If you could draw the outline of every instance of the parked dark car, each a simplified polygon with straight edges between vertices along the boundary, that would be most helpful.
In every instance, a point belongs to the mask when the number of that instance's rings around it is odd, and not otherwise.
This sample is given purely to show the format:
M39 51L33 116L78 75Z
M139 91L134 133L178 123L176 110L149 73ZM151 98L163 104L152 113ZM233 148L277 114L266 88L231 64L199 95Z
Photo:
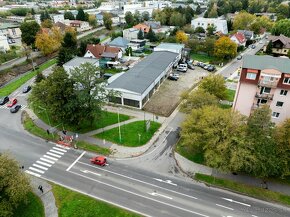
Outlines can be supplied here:
M187 63L189 69L194 70L195 69L192 63Z
M251 46L252 49L255 49L256 47L253 43Z
M0 99L0 105L4 105L5 104L9 101L9 97L7 96L6 96Z
M203 68L207 65L205 63L201 62L199 62L199 67Z
M209 65L207 69L210 73L211 72L215 71L215 66L211 65Z
M20 110L21 106L22 105L16 105L16 106L10 109L11 114L12 113L16 113Z
M177 81L178 79L178 77L176 76L168 76L169 81L170 80Z
M31 90L31 86L25 86L22 91L23 93L27 93Z

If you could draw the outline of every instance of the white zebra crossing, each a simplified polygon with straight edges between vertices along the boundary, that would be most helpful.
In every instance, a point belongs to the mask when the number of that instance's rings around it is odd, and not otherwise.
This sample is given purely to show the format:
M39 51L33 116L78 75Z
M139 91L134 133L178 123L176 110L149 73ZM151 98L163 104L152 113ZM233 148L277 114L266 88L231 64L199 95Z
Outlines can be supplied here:
M64 147L60 145L55 145L58 147L54 147L47 152L38 160L34 163L32 165L29 169L25 171L27 173L34 176L39 177L45 173L52 165L56 163L56 161L62 157L70 148L68 147Z

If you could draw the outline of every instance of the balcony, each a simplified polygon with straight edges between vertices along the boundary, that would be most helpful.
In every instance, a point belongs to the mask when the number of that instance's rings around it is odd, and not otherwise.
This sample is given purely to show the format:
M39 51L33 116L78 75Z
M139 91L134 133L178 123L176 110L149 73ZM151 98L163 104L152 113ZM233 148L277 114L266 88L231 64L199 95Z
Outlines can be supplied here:
M255 96L257 98L261 98L271 100L273 100L273 94L269 94L263 93L264 94L256 93Z
M258 83L261 87L262 86L273 88L276 88L278 84L278 81L267 81L262 79L261 80L260 79Z

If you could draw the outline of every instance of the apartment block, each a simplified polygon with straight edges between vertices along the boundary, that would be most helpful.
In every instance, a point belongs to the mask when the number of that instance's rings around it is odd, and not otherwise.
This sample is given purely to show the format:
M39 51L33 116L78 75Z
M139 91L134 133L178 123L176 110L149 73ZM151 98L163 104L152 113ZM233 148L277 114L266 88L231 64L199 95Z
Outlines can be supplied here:
M275 123L281 123L286 119L290 118L290 59L286 58L267 56L245 55L243 58L243 62L241 72L234 103L233 108L242 114L248 116L257 108L263 105L269 105L272 111L272 121Z

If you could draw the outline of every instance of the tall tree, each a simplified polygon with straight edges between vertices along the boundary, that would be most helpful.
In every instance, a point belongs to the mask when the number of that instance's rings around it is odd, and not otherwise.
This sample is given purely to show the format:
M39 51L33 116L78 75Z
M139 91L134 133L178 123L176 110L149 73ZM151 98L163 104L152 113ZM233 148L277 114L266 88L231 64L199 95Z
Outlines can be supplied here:
M148 21L150 18L150 16L148 12L146 11L145 10L142 14L142 18L144 21Z
M126 22L128 27L132 27L134 25L135 21L132 13L130 12L126 12L125 16L125 20Z
M106 11L103 15L103 20L104 26L107 28L105 29L111 30L112 28L112 15L110 13L106 13Z
M141 22L142 22L142 17L139 11L136 11L133 16L134 18L135 24L137 24Z
M52 21L48 19L45 19L45 20L41 22L41 27L46 28L51 28L53 25Z
M151 42L156 42L157 40L156 34L155 33L152 29L151 27L150 27L148 32L146 36L147 39Z
M272 54L273 45L272 40L270 40L267 45L266 48L266 53L270 55Z
M230 39L229 37L224 36L220 38L215 42L214 53L214 55L220 59L230 59L235 57L237 53L237 44Z
M21 35L22 41L23 42L28 45L34 45L36 35L40 29L40 27L38 23L34 21L30 21L32 22L23 22L20 27L20 29L22 33Z
M282 20L277 21L274 25L272 29L272 34L277 36L278 35L282 34L286 36L286 37L290 37L290 20L286 19L282 19Z
M85 21L86 21L86 16L83 9L81 7L80 9L79 7L78 12L76 16L76 20Z
M59 51L58 58L58 65L61 66L65 63L73 58L77 53L77 44L76 35L70 32L66 32L60 49Z
M174 12L171 16L169 21L170 25L175 26L183 27L186 23L185 16L180 13L176 12Z
M214 25L208 25L207 29L206 30L207 36L213 36L216 30L216 26Z
M137 35L137 38L142 40L143 38L144 40L144 34L142 30L140 29Z
M245 30L249 30L250 28L250 26L253 22L255 18L255 16L251 14L244 11L239 13L238 13L235 17L233 21L233 28L236 30L240 30L238 29Z
M183 43L184 44L188 42L188 37L184 31L179 30L178 32L177 30L176 37L176 41L180 43Z
M28 193L31 189L29 182L29 180L25 174L19 168L19 164L10 156L6 154L0 154L0 163L1 167L0 172L0 203L1 217L8 217L13 216L13 212L20 202L24 202L27 198Z
M78 55L82 57L83 56L85 55L87 46L89 44L96 44L100 43L100 39L98 38L90 38L86 40L82 40L79 45L78 51Z
M64 14L64 19L75 20L75 17L72 12L68 11L65 11Z
M215 96L219 99L225 99L227 95L225 82L224 78L220 75L212 75L205 77L201 82L199 86L199 88L200 88L209 93Z

